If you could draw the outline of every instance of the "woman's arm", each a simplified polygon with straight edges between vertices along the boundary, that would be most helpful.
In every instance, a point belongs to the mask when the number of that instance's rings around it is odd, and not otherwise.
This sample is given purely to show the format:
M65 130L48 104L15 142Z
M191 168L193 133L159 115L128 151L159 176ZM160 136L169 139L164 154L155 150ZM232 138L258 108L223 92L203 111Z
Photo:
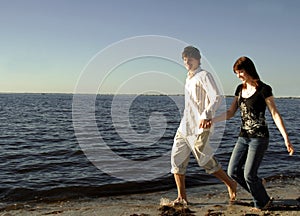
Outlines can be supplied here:
M271 96L265 99L265 100L269 110L276 125L283 137L285 141L285 143L287 150L291 156L294 152L294 148L289 139L284 123L282 118L278 111L276 106L275 103L274 98L275 97Z
M214 123L222 121L227 120L233 117L236 112L238 108L238 98L239 97L235 96L231 105L229 109L225 112L224 112L218 116L217 116L212 119L212 123Z

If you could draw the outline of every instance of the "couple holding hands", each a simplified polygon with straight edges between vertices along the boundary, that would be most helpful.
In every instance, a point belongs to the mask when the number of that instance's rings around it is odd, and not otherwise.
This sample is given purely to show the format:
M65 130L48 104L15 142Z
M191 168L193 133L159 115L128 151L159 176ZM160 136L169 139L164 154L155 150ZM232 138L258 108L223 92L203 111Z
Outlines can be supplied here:
M187 204L187 199L185 183L185 175L191 152L192 152L199 165L204 168L206 172L215 176L223 182L227 186L231 202L236 199L237 183L252 195L255 210L265 209L270 205L272 200L267 193L263 184L262 179L258 177L257 173L265 152L269 144L269 132L265 117L265 111L267 106L275 123L283 137L287 150L291 156L294 152L294 148L289 139L283 120L276 107L271 87L260 80L254 64L248 57L243 56L236 60L233 67L233 71L242 83L238 85L235 91L235 96L229 109L225 112L217 116L213 116L219 106L222 99L220 92L211 74L200 67L201 56L199 50L192 46L184 47L182 54L182 58L187 71L187 76L185 86L185 104L184 113L174 139L171 157L171 171L174 175L178 193L177 199L173 201L173 204ZM241 111L241 127L239 135L229 161L227 173L221 168L221 166L212 154L209 158L203 159L207 146L209 149L209 139L212 125L217 122L227 120L234 116L238 109ZM194 136L194 140L189 138Z

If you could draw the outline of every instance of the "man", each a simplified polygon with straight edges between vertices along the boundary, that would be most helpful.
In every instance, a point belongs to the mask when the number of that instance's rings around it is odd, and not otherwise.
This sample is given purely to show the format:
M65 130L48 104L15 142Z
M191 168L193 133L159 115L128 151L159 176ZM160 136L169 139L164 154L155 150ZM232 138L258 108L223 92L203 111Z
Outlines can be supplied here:
M182 58L185 66L188 71L185 86L185 105L184 114L174 139L171 157L172 172L174 176L178 192L178 197L172 204L187 204L187 198L185 184L185 175L187 166L189 161L190 153L192 152L199 165L205 169L207 173L212 174L224 182L228 189L230 200L234 200L236 196L236 191L237 183L230 178L228 176L223 170L218 162L213 155L209 143L209 138L211 127L211 120L216 110L219 106L222 98L211 74L206 71L201 69L200 64L201 55L198 49L191 46L189 46L183 49Z

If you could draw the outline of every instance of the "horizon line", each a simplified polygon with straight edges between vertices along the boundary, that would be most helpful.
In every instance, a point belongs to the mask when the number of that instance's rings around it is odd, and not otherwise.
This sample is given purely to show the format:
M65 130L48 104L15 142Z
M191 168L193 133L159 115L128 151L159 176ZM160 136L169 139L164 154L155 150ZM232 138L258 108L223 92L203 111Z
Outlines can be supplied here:
M94 95L94 93L80 93L56 92L0 92L0 94L39 94L43 95L50 94L64 94L81 95ZM153 96L184 96L184 94L160 94L152 93L146 94L128 93L120 93L116 94L110 93L97 93L96 95L133 95ZM300 96L274 96L274 98L300 98ZM234 97L234 95L228 95L226 94L221 96L228 97Z

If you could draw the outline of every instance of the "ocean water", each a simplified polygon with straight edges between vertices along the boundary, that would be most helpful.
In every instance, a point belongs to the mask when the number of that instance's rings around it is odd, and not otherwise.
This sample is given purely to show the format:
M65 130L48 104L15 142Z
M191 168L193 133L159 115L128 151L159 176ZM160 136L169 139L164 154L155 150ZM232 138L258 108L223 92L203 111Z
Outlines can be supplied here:
M81 95L78 106L74 106L73 94L0 94L0 164L1 168L0 177L0 203L34 200L38 201L61 200L84 197L93 197L160 190L175 188L175 184L169 169L169 153L171 149L175 133L180 121L184 96L137 96L133 98L126 96L119 96L116 104L114 95L99 95L91 100L89 95ZM259 175L265 178L299 177L299 136L300 131L299 120L300 99L294 98L276 98L276 104L285 122L290 138L296 149L296 154L290 158L285 148L283 140L268 111L267 114L270 133L270 145L259 171ZM225 170L239 131L240 123L239 113L234 118L228 121L217 151L216 156ZM191 156L187 177L187 186L221 183L217 179L205 173L203 169L199 168ZM232 98L227 97L225 103L229 106Z

